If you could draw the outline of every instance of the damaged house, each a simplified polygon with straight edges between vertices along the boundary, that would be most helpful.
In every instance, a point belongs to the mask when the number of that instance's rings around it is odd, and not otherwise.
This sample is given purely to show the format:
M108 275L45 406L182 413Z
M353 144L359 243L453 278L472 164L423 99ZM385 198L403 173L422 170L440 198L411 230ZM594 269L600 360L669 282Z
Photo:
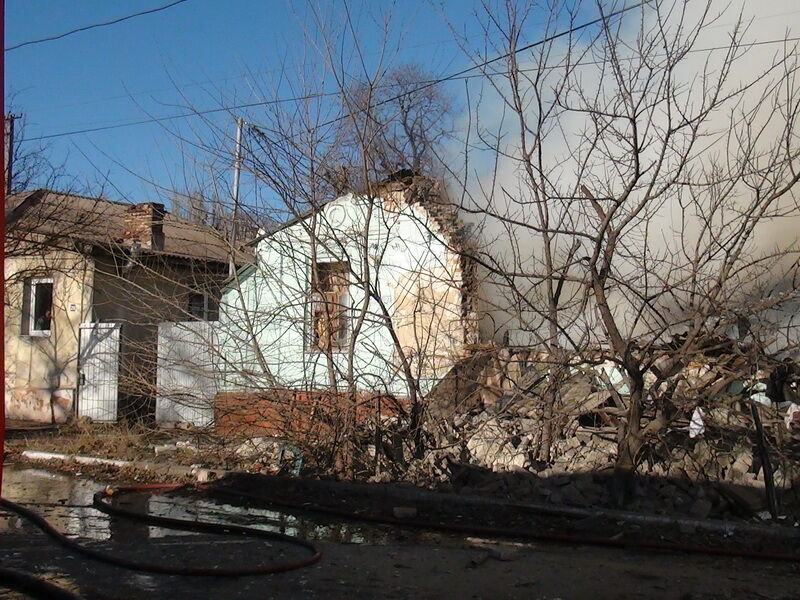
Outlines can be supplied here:
M75 416L110 422L124 417L151 418L154 412L156 367L156 334L159 321L216 320L220 286L229 273L230 248L213 229L182 220L166 212L162 204L150 202L133 205L43 190L12 195L6 199L7 234L5 241L6 310L4 328L6 418L44 422L63 422Z
M217 426L228 432L248 423L286 417L258 411L251 396L259 390L288 390L297 397L310 397L322 390L355 393L362 399L387 398L406 400L424 396L467 352L468 346L477 340L475 268L463 253L465 229L432 181L408 175L384 183L373 197L352 193L338 197L269 231L252 243L256 262L238 272L223 293L219 326L221 394L217 399Z

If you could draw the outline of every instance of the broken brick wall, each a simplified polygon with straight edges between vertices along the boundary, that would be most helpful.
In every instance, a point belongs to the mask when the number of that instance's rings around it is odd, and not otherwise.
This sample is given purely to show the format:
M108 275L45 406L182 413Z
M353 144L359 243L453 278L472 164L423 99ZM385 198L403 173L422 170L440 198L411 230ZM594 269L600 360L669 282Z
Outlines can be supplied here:
M447 199L440 182L424 177L413 177L409 182L387 185L385 191L402 194L402 201L412 206L421 207L432 221L432 226L445 241L458 263L454 270L453 282L457 285L461 310L460 315L462 331L460 336L465 347L479 342L479 317L478 308L479 286L477 264L473 257L475 253L473 236L469 225L460 218L457 208Z
M346 414L354 406L351 398L346 393L332 393L328 391L314 391L278 389L256 393L234 392L224 392L217 395L214 402L216 432L223 437L278 437L308 444L323 443L343 421ZM365 423L370 420L390 418L406 412L407 401L393 397L370 394L359 394L355 400L356 422Z

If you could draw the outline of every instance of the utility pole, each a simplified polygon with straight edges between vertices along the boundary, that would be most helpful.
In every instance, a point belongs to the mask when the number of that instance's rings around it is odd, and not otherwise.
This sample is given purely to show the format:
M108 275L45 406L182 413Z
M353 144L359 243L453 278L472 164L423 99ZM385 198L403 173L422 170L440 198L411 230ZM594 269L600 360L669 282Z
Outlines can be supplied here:
M233 194L233 212L230 241L231 251L229 267L229 274L232 278L236 270L235 259L239 196L239 187L242 157L242 131L244 122L242 118L236 118L237 127L234 169Z
M4 117L4 158L5 180L5 190L7 195L11 193L12 187L14 143L14 122L20 115L9 114Z
M218 231L224 231L224 213L222 200L220 196L214 171L212 165L208 165L211 184L213 188L212 203L213 203L211 227Z

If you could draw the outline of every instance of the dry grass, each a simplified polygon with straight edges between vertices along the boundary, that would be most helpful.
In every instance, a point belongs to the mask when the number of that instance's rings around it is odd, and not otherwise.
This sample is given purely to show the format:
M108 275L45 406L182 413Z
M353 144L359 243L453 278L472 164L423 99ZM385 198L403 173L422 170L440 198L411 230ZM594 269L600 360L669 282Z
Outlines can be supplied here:
M76 422L61 426L46 433L39 432L19 435L7 441L9 451L17 453L27 449L134 461L149 460L165 460L165 456L158 457L152 448L159 444L164 444L164 437L168 440L172 437L158 430L135 424L120 423L110 424L91 424Z
M33 450L94 457L180 466L202 465L209 468L253 472L275 470L270 457L258 452L254 446L251 452L241 452L243 438L222 437L206 430L182 429L161 429L123 422L111 424L100 424L74 422L47 431L17 432L5 444L10 458L22 462L21 453L25 450Z

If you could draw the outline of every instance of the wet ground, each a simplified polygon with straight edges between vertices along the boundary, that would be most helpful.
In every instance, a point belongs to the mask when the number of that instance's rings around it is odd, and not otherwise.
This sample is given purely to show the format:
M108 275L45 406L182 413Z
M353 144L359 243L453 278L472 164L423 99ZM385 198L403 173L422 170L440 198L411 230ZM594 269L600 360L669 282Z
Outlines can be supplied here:
M800 569L797 564L667 553L639 552L579 546L501 542L397 529L238 506L211 499L162 494L133 496L124 500L131 509L185 519L237 523L316 540L324 553L321 561L312 567L278 575L224 579L141 574L89 561L61 548L20 518L0 513L0 561L3 565L43 576L89 598L193 598L247 599L254 598L667 598L681 599L754 598L800 598ZM277 542L227 535L217 536L170 530L110 517L91 507L92 496L104 483L40 469L5 469L3 496L37 510L62 532L86 544L131 559L197 566L260 564L304 557L303 550ZM0 589L1 599L22 597Z
M4 470L3 497L34 509L60 531L70 537L95 540L145 540L171 536L196 536L193 532L171 530L112 517L91 507L94 493L105 488L107 484L82 476L76 476L39 469L24 468ZM253 507L246 508L192 494L174 492L168 493L143 493L122 497L114 502L122 507L155 515L196 521L230 523L316 540L349 543L388 544L396 537L392 528L337 521L300 513L296 514ZM19 516L6 516L0 511L0 531L39 531ZM439 536L409 531L417 540Z

